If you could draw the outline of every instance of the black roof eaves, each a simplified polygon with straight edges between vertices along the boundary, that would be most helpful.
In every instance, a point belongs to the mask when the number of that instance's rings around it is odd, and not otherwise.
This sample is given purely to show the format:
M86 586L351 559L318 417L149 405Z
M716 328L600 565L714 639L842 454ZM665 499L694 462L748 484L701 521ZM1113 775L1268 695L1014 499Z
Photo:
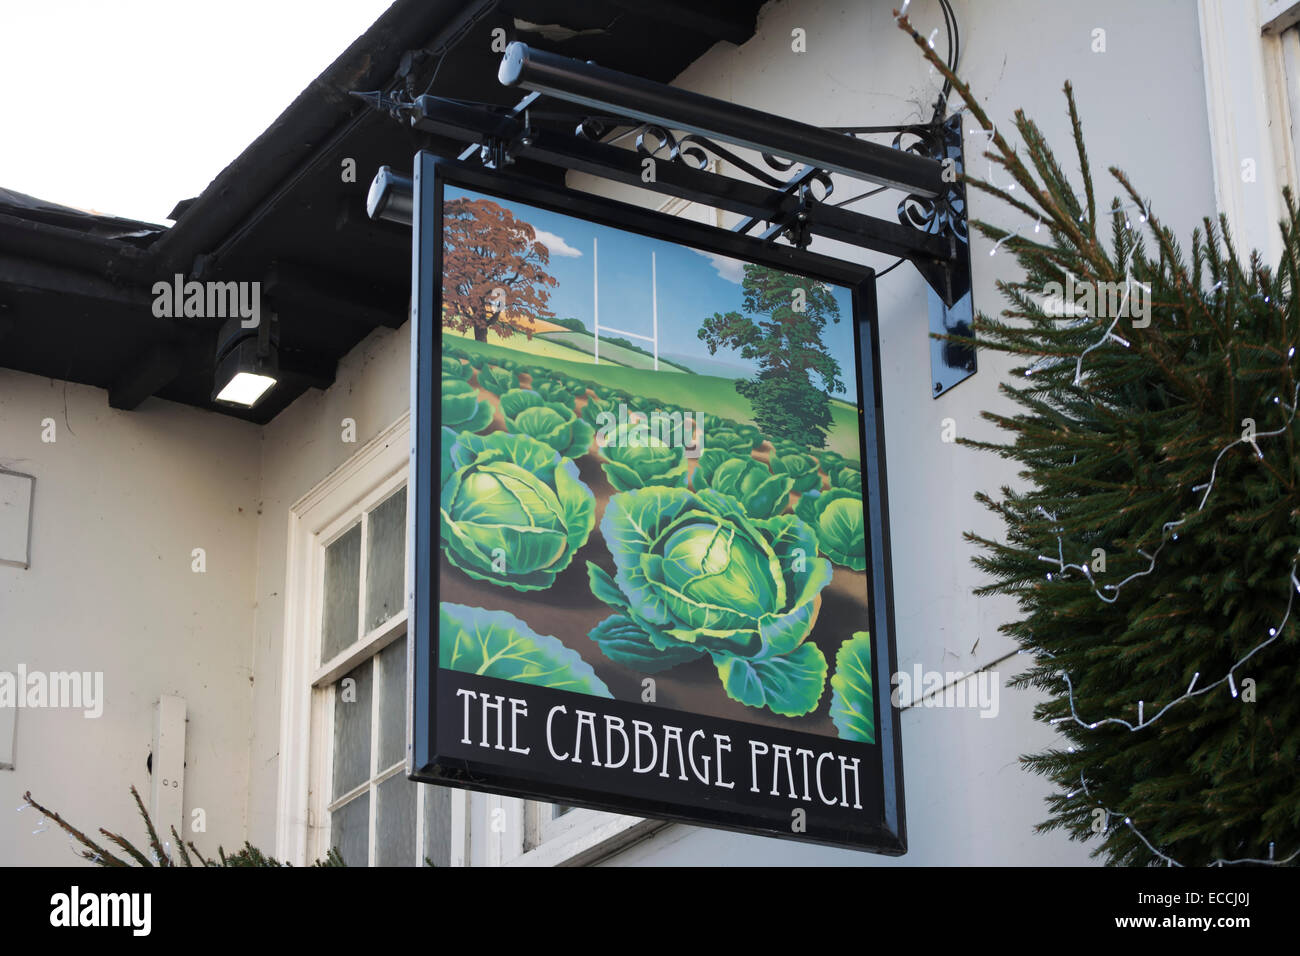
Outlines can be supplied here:
M92 272L110 279L130 279L147 259L149 253L117 237L99 235L85 229L44 222L24 215L24 211L0 207L0 253L7 253L59 266Z
M96 213L42 199L0 186L0 215L6 222L43 224L108 240L121 240L137 246L149 244L166 230L165 226L121 217Z

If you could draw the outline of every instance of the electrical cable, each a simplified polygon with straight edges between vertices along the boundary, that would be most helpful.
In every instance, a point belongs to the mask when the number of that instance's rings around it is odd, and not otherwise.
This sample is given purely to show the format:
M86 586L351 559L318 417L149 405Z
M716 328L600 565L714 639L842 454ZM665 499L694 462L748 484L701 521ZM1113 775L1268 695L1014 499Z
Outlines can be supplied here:
M947 64L949 71L955 73L960 51L960 37L955 14L948 0L939 0L948 42ZM932 124L938 124L943 118L948 98L951 92L951 82L946 77L939 97L936 101Z
M875 278L878 279L899 266L906 261L906 257L900 257L899 259L885 269L875 273Z
M841 207L857 201L881 193L893 187L888 186L882 186L857 195L830 205L834 207Z

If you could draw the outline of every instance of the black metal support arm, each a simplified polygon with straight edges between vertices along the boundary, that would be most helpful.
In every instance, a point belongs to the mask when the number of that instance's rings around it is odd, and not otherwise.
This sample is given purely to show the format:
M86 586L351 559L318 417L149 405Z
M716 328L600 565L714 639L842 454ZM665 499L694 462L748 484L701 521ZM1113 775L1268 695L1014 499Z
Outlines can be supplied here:
M784 157L796 162L926 196L936 196L946 191L940 162L900 152L884 146L592 64L531 48L517 41L508 45L497 77L503 85L517 86L588 107Z
M571 170L740 215L732 232L746 242L769 246L784 240L802 251L817 236L910 260L933 289L930 330L943 335L965 335L970 328L970 270L964 187L959 180L963 160L960 119L900 128L892 147L858 137L881 129L828 130L512 42L507 48L497 75L502 84L531 91L510 110L425 95L412 100L371 99L373 103L439 140L462 144L447 157L519 176L520 161ZM854 200L831 205L832 173L903 192L894 221L845 208ZM410 182L385 168L372 186L367 208L372 218L411 221ZM974 348L949 341L932 348L933 393L937 396L975 372Z

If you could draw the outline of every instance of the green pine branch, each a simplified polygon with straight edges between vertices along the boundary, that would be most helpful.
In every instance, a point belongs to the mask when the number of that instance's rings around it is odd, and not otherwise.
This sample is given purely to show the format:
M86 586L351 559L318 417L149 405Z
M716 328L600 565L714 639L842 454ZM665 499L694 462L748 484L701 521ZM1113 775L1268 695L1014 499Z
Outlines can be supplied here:
M1300 848L1300 678L1296 669L1298 606L1274 642L1262 647L1291 604L1291 571L1300 552L1300 466L1295 353L1300 340L1300 213L1288 191L1279 262L1239 253L1225 217L1208 217L1182 244L1124 172L1110 166L1114 196L1099 195L1072 86L1065 84L1073 162L1064 164L1034 121L1018 110L1011 125L1020 144L1014 148L971 92L902 16L898 24L957 92L976 122L991 134L985 157L1016 189L963 174L965 185L994 199L1009 223L973 222L974 231L1005 250L1018 268L995 283L1006 306L997 317L977 312L972 333L979 348L1005 352L1021 363L998 389L1015 411L981 413L1003 440L957 439L962 445L1016 463L1019 483L975 498L1003 523L1004 536L963 535L977 550L972 562L988 579L975 594L1012 596L1020 615L999 628L1035 662L1009 684L1044 696L1033 713L1064 737L1060 745L1021 757L1024 767L1054 784L1040 831L1063 831L1115 865L1151 865L1169 857L1194 866L1224 859L1265 858L1272 843L1280 859ZM1066 673L1078 714L1090 722L1116 716L1137 725L1139 700L1148 718L1184 695L1193 678L1207 687L1231 670L1238 695L1224 686L1181 701L1136 732L1111 723L1091 729L1072 718ZM1142 284L1144 326L1110 312L1098 283ZM1098 292L1082 310L1048 308L1049 292L1069 284ZM1093 827L1098 806L1115 812L1100 832ZM1157 852L1121 821L1126 815Z
M160 840L150 815L135 787L131 786L130 791L144 824L152 859L124 837L102 828L98 831L111 843L123 851L127 859L115 855L57 814L32 799L30 792L24 793L24 800L67 833L81 846L79 853L83 858L103 867L129 867L132 859L139 867L192 867L196 865L204 867L279 867L292 866L267 855L246 841L239 851L229 855L219 846L217 860L206 859L192 842L183 841L173 826L170 831L177 853L175 858ZM340 867L345 865L337 848L331 848L324 859L313 862L313 867Z

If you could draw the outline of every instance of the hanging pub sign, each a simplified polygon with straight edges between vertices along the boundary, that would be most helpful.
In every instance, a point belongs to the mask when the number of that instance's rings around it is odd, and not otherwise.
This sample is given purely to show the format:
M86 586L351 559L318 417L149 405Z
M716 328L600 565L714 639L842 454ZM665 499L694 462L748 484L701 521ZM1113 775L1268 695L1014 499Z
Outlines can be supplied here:
M901 747L888 676L895 671L874 277L866 268L646 210L419 153L414 180L413 522L412 779L503 794L893 854L905 852Z

